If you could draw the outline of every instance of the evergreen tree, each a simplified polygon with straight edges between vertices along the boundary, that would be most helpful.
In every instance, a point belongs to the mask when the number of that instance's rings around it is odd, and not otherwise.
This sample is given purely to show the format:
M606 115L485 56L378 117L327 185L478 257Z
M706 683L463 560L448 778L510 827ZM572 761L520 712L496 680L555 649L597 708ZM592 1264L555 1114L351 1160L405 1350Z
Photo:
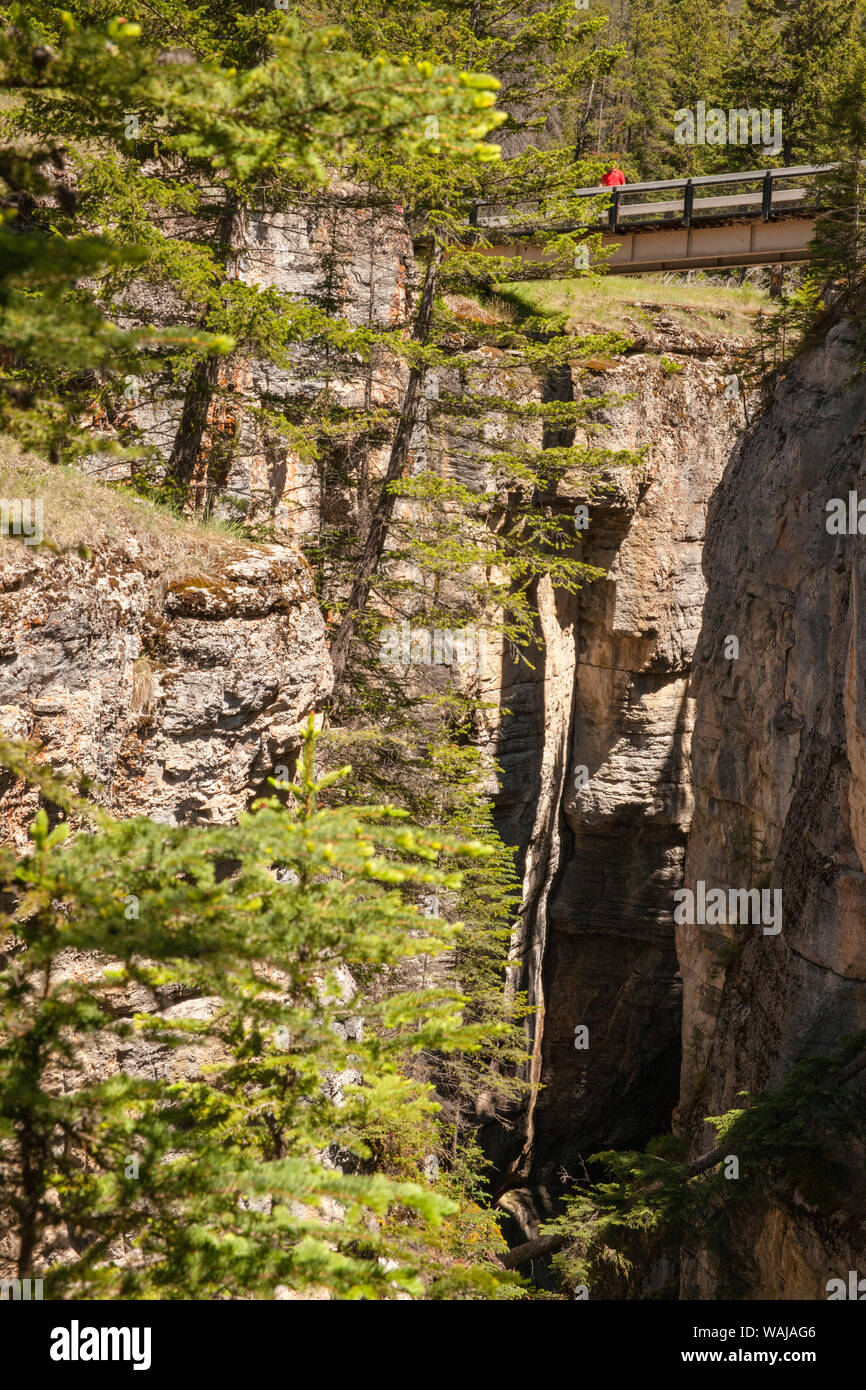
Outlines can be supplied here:
M11 1208L18 1278L44 1277L50 1296L270 1297L281 1281L296 1290L325 1287L341 1298L508 1295L492 1259L496 1233L432 1183L424 1168L436 1106L427 1084L409 1079L411 1057L425 1051L473 1050L496 1034L497 1025L461 1022L461 997L447 987L380 990L379 979L411 958L435 956L452 945L456 930L422 915L406 900L404 888L460 889L460 874L437 860L485 855L484 846L420 832L392 807L318 807L327 779L315 780L313 727L309 727L292 809L272 797L259 803L233 827L167 827L142 818L115 822L13 745L2 745L4 765L38 785L44 803L31 827L32 849L22 857L0 853L5 901L0 986L0 1163L4 1206ZM165 1057L182 1046L200 1058L193 1079L153 1079L154 1067L134 1066L136 1049ZM453 1256L444 1218L458 1244L473 1227L478 1238L472 1268ZM52 1244L65 1229L72 1251L52 1261ZM104 1061L113 1055L127 1060L106 1075ZM390 1136L391 1161L379 1151L382 1134ZM207 1008L184 1008L189 998L206 1001Z
M847 72L862 41L862 8L858 0L747 0L739 14L737 40L722 76L728 106L782 111L782 140L779 161L783 167L835 158L833 135L826 146L818 138L821 114L841 77ZM730 147L729 154L745 167L755 157L749 147Z
M618 77L616 98L608 103L607 110L599 116L605 123L601 136L606 147L627 152L639 160L639 178L662 178L669 167L674 148L667 118L672 109L673 41L668 0L630 0L623 29L623 54L616 71Z
M632 178L648 181L710 171L724 161L724 154L712 146L680 145L674 140L675 112L682 108L694 109L699 99L711 106L718 96L721 65L728 51L730 18L724 9L708 7L697 0L618 0L604 10L604 19L596 18L595 6L590 6L591 21L604 26L596 37L596 57L603 57L566 102L567 118L574 126L577 155L609 151Z
M169 345L212 355L231 345L227 339L181 329L122 328L108 320L84 285L124 271L134 273L145 253L101 233L83 221L79 193L63 181L66 154L55 132L44 145L13 143L15 117L7 113L4 124L10 143L0 154L0 315L4 348L0 370L0 429L57 462L87 451L123 452L114 438L95 438L84 417L95 405L98 372L135 376L154 369L154 348ZM136 39L136 26L111 21L101 35L71 33L66 69L87 87L96 73L104 74L103 89L117 83L120 71L132 82L130 51ZM57 56L35 29L0 30L0 83L10 94L12 112L25 93L47 83ZM83 235L63 234L58 223L73 227L77 220ZM113 50L113 63L106 67L106 49Z
M725 7L708 7L699 0L672 0L670 8L672 72L671 81L671 105L665 114L669 130L673 126L675 111L685 109L696 111L698 102L703 100L708 107L721 104L722 71L729 54L734 32L733 20ZM721 172L731 167L728 147L677 145L673 143L673 175Z
M816 222L815 234L810 247L810 274L816 286L821 286L822 296L829 293L831 285L847 294L862 287L866 265L866 185L864 181L864 162L866 151L866 55L861 55L842 79L834 99L828 106L825 119L828 139L835 138L838 167L817 181L816 197L824 210Z
M83 385L97 420L121 425L128 376L154 379L154 392L186 393L168 471L183 490L190 484L219 375L217 354L233 347L285 362L294 344L333 327L306 306L244 284L237 277L237 236L245 207L280 189L297 191L325 183L334 159L347 160L362 141L410 151L424 141L427 121L435 116L443 145L470 159L498 118L482 114L494 102L495 83L449 71L335 50L330 32L304 30L286 13L258 9L227 24L223 13L171 5L141 13L147 29L129 19L105 21L103 5L83 3L68 11L55 6L11 7L0 43L0 83L15 95L2 124L11 149L5 170L6 233L10 243L8 333L14 382L51 376L59 364L47 343L57 296L91 336L71 345L70 371L60 374L61 429L81 411L80 368L92 368ZM176 313L192 316L198 331L123 334L106 326L104 315L137 317L123 295L143 280L172 295ZM34 157L15 152L40 139L56 167L49 186L33 171ZM140 350L154 340L178 345L158 362ZM76 232L98 230L101 238L76 238ZM68 447L81 451L83 441L75 435ZM179 39L199 57L191 63ZM33 425L29 442L41 442Z
M386 27L399 21L394 6L362 5L330 7L329 16L344 22L353 44L377 43L383 21L386 36L414 61L423 49L440 61L468 66L481 62L503 77L513 158L470 164L454 160L431 133L430 147L407 160L371 156L359 163L358 175L401 205L426 259L408 354L409 369L383 480L365 481L369 502L341 528L332 528L315 559L339 612L331 651L339 681L328 737L370 792L383 785L423 823L455 830L469 812L485 825L484 838L496 849L497 877L487 863L471 905L443 903L443 911L470 917L453 960L454 974L469 997L466 1017L495 1017L509 1028L498 1047L478 1058L427 1059L454 1129L448 1162L457 1166L473 1146L473 1131L504 1114L525 1089L525 1044L516 1031L526 1003L506 990L509 939L519 893L513 854L496 837L488 802L498 769L472 747L483 737L485 715L479 680L454 675L444 689L410 661L391 673L376 656L388 628L407 620L415 632L486 630L493 649L500 636L526 649L535 642L534 586L543 574L570 592L599 574L582 561L572 515L556 494L569 471L586 482L636 455L607 450L593 423L613 398L557 399L559 391L539 388L586 359L626 347L620 335L574 336L557 320L502 323L482 307L500 280L526 274L521 264L491 255L488 236L472 217L478 201L489 200L524 225L529 202L537 243L551 257L550 274L570 274L598 239L591 229L596 210L573 197L573 189L598 176L597 164L575 164L570 146L552 141L541 85L559 92L559 74L573 72L581 19L570 4L524 12L502 4L448 6L448 25L435 22L441 7L418 5L411 19L399 12L400 39ZM345 448L335 461L323 457L325 495L344 487ZM371 423L369 412L342 413L339 424L356 440ZM478 307L454 312L453 301L470 295Z
M863 1034L848 1038L833 1055L797 1062L775 1091L755 1096L740 1093L737 1106L721 1116L707 1118L719 1141L699 1159L687 1162L681 1140L669 1135L653 1139L642 1154L610 1151L589 1157L589 1171L580 1181L562 1216L546 1228L547 1249L554 1254L553 1265L566 1289L583 1284L593 1298L678 1298L678 1269L681 1249L693 1257L702 1251L718 1266L723 1297L743 1298L745 1269L731 1265L730 1250L742 1248L735 1235L738 1225L766 1209L800 1211L806 1203L842 1205L861 1192L864 1178L862 1155L866 1129L862 1090L866 1053ZM647 1280L647 1271L670 1270L667 1286L659 1289Z

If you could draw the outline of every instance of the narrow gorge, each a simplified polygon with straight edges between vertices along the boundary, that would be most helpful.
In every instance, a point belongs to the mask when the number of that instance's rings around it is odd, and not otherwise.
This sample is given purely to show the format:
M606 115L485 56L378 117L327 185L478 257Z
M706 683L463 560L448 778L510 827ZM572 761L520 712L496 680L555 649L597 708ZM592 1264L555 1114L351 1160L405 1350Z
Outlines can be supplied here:
M510 952L513 981L529 995L533 1092L507 1118L482 1119L481 1138L494 1165L491 1181L512 1245L535 1239L597 1151L635 1149L674 1126L695 1161L715 1142L703 1117L733 1108L740 1092L772 1090L798 1061L826 1054L866 1027L866 961L862 941L866 715L859 647L862 565L823 525L825 503L861 482L866 398L851 369L854 329L842 321L782 380L768 405L743 392L734 366L744 340L635 303L627 354L532 378L501 357L485 390L530 400L613 397L600 419L608 449L646 451L639 465L608 469L594 490L569 474L552 501L562 515L588 514L579 554L604 576L569 594L542 577L533 590L537 637L530 664L500 640L489 643L479 682L488 711L479 746L496 765L496 828L516 853L525 893ZM219 450L195 483L217 513L267 519L284 541L258 548L215 537L179 568L156 534L87 520L87 553L29 554L20 546L3 561L2 732L36 741L54 767L80 769L96 780L113 811L172 824L231 821L282 765L293 766L307 714L325 710L333 692L323 619L297 541L329 524L325 508L358 506L348 491L338 504L300 455L272 451L256 430L257 411L303 391L302 378L247 360L232 366L242 411L231 470L221 472ZM304 295L327 273L346 319L402 327L418 292L409 231L397 212L365 207L349 190L298 213L250 217L237 261L241 280ZM748 1205L740 1246L724 1256L748 1269L747 1298L820 1298L827 1269L855 1267L863 1246L861 1154L850 1160L851 1194L819 1214L805 1191L770 1189ZM674 892L697 882L750 885L757 860L786 905L782 935L737 937L737 927L674 926ZM678 1275L669 1262L639 1270L625 1296L720 1297L718 1258L705 1249L689 1251ZM338 399L374 408L397 401L406 368L383 357L374 368L333 382ZM11 783L3 793L3 838L20 846L38 801ZM412 438L413 467L438 467L443 437L428 408ZM181 401L135 407L146 438L170 439ZM542 1287L557 1287L544 1260L530 1267ZM385 469L382 450L365 460L372 478ZM423 525L423 503L399 504ZM460 310L471 343L473 306ZM93 498L64 498L72 513ZM443 372L442 389L467 389Z
M300 1317L338 1318L340 1303L554 1303L578 1341L624 1375L695 1362L812 1362L828 1378L854 1324L828 1303L866 1301L866 182L866 0L532 0L255 0L242 6L20 2L0 11L0 1303L30 1304L34 1364L120 1361L156 1374L282 1368Z

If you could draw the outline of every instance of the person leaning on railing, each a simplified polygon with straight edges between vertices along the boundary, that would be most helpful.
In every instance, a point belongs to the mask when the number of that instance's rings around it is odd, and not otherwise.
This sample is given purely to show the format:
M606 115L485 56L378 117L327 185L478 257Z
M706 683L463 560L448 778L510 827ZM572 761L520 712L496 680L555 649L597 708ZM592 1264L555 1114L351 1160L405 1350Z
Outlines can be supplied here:
M622 186L627 182L621 169L617 165L612 165L607 170L604 176L600 181L600 185L606 187Z

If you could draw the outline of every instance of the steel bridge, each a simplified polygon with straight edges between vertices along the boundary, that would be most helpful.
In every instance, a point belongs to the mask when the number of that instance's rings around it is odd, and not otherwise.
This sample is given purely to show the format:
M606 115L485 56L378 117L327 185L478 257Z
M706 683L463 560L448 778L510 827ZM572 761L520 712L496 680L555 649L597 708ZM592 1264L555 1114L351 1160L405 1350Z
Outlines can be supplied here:
M819 177L839 166L833 164L728 173L626 185L613 188L590 187L576 190L577 197L600 201L591 228L601 230L603 247L615 249L606 262L608 273L634 274L654 271L743 266L805 261L822 204ZM532 205L527 202L511 208L489 203L476 206L474 221L493 244L484 249L488 254L518 256L541 267L552 258L531 238L540 228L532 219ZM574 231L580 223L563 221L544 230Z

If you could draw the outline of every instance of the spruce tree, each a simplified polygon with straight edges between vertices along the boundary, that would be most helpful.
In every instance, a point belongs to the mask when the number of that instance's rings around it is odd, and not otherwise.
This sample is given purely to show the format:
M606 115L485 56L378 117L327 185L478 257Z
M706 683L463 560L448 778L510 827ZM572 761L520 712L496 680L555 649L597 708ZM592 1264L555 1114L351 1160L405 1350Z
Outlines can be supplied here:
M815 234L810 247L810 277L823 298L833 291L848 294L862 287L866 265L866 189L864 185L864 161L866 157L866 56L860 55L840 82L835 97L826 109L825 120L828 140L832 136L836 143L838 167L816 181L815 197L823 209L816 222Z
M427 1051L474 1050L496 1035L497 1025L461 1021L461 996L447 987L380 989L383 974L451 948L457 929L418 914L407 889L460 890L456 862L485 855L481 842L430 835L387 806L323 808L317 802L329 780L314 774L315 737L310 725L290 808L275 796L262 800L234 826L170 827L141 818L115 822L68 783L35 764L25 748L3 744L5 766L38 786L44 804L33 822L28 854L0 853L5 909L0 966L0 1163L4 1206L11 1215L18 1278L43 1277L49 1296L201 1298L273 1297L278 1284L300 1292L316 1287L345 1298L508 1295L508 1280L497 1276L489 1222L470 1269L452 1250L478 1220L424 1170L437 1107L428 1084L411 1078L411 1058ZM188 1065L171 1065L184 1048Z
M859 0L747 0L738 16L738 37L722 76L728 106L782 111L781 166L791 166L835 158L833 135L827 145L819 139L820 114L856 56L862 25L862 11ZM728 153L745 167L755 158L749 147L730 147Z
M290 14L259 9L226 22L221 9L191 11L178 4L141 12L142 25L127 18L106 20L102 5L83 3L66 10L51 5L9 9L10 24L0 37L0 84L14 95L2 122L12 161L4 173L24 178L26 143L41 139L56 171L35 197L34 172L6 193L8 234L31 233L11 251L9 333L19 377L49 375L59 363L33 343L50 334L33 332L20 301L36 292L32 313L47 315L58 294L79 304L75 312L101 340L80 345L91 356L80 364L74 349L58 395L70 397L63 420L74 420L88 389L93 416L113 441L135 445L135 430L124 440L124 403L130 377L147 381L151 396L184 394L168 471L182 493L190 484L220 374L215 354L231 349L287 362L294 344L317 334L346 331L292 299L245 285L237 276L238 235L246 207L324 184L337 160L349 160L360 142L412 151L424 141L427 120L435 116L443 143L470 160L497 118L484 116L497 84L455 72L340 51L331 32L303 29ZM175 313L192 320L193 331L119 334L108 329L105 318L136 320L136 309L124 297L144 280L172 299ZM177 345L155 360L140 353L149 342ZM77 396L78 366L92 369ZM51 242L71 264L62 279L63 259L51 257ZM75 237L80 231L99 234L93 241Z
M428 1064L453 1124L448 1162L454 1172L475 1146L473 1134L490 1121L503 1120L526 1088L525 1041L518 1032L526 1001L508 990L510 936L519 894L514 853L496 837L489 799L499 773L492 759L477 752L487 720L480 680L468 672L441 672L445 685L409 660L392 670L380 658L389 630L406 622L417 635L485 629L493 658L503 637L527 654L535 642L534 587L543 575L571 593L600 573L582 562L572 511L558 493L568 474L590 487L611 466L636 462L636 454L609 451L594 423L614 398L559 399L553 384L570 368L580 381L580 362L626 348L621 335L574 336L559 320L506 323L484 309L499 281L527 274L520 262L495 257L475 205L487 199L550 256L549 273L572 275L599 243L592 226L598 210L573 197L573 189L597 177L598 165L574 162L571 146L551 140L541 86L559 91L559 74L575 71L574 45L583 22L573 7L560 4L526 13L501 4L448 7L449 25L436 26L437 7L422 5L400 19L400 44L411 60L431 50L439 61L467 65L482 61L501 77L513 157L470 165L454 160L431 133L429 149L397 161L373 152L358 164L358 177L402 206L423 257L418 305L407 350L408 372L383 479L368 481L367 522L332 528L317 559L338 612L332 651L339 680L328 735L337 757L348 756L365 790L385 786L423 823L454 829L472 808L496 854L497 876L485 864L452 970L469 997L466 1014L499 1018L509 1029L499 1046L474 1059L429 1057ZM355 43L378 42L380 20L397 25L395 8L376 5L330 6ZM323 458L325 495L345 487L345 453ZM441 910L467 917L465 903L442 902ZM370 424L369 414L357 412L357 439ZM508 77L512 43L521 56ZM351 415L343 411L340 422L351 438Z

